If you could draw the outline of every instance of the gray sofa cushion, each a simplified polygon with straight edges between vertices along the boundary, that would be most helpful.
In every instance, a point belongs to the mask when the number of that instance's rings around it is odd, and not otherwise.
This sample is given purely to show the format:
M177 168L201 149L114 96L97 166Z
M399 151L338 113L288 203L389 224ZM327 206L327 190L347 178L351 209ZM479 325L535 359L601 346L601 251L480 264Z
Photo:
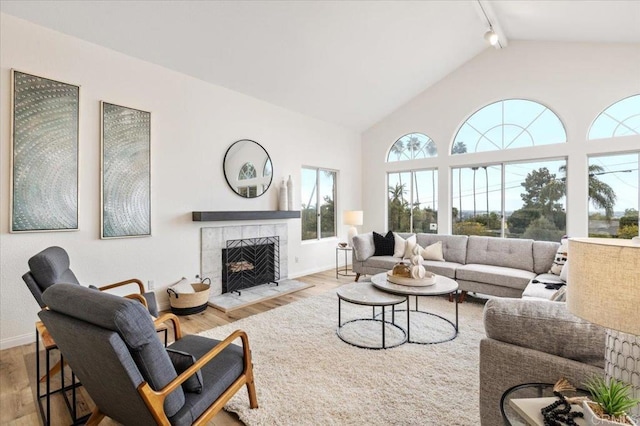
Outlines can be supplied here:
M155 327L148 312L140 302L73 284L56 284L45 291L43 295L44 302L53 310L103 328L117 332L126 344L132 357L144 378L154 390L161 389L178 375L156 333ZM184 392L180 386L165 399L164 409L168 416L175 414L184 403Z
M368 232L370 233L356 235L353 239L353 245L354 253L356 260L361 261L365 261L370 257L374 255L375 249L373 238L373 232Z
M458 263L453 262L441 261L432 261L428 260L423 262L426 270L434 273L440 275L453 279L455 279L456 269L462 265Z
M243 356L243 349L237 345L230 345L203 367L201 371L203 376L204 386L202 393L187 393L184 406L170 420L172 425L191 425L244 371ZM199 359L221 341L194 335L188 335L172 344L170 348L190 353Z
M392 256L375 256L370 258L366 262L366 266L374 268L379 268L389 270L393 269L396 263L397 263L401 260Z
M605 332L604 328L581 319L568 312L564 303L510 299L490 299L486 304L484 310L484 323L487 336L496 340L582 362L595 366L602 367L604 363L605 343Z
M417 236L417 242L423 248L442 240L443 252L445 261L462 264L466 264L467 250L467 245L468 237L465 235L446 235L419 233Z
M479 264L499 266L518 269L533 272L533 240L523 239L511 239L490 237L470 236L468 243L466 264Z
M66 251L60 247L54 246L45 249L32 257L28 260L30 271L41 290L43 291L54 284L63 283L80 284L73 272L69 269L70 265L69 257Z
M468 264L459 266L456 272L456 278L462 280L471 281L518 289L524 289L530 281L535 277L535 273L523 270L491 265L475 264Z
M560 245L559 243L544 241L533 241L533 252L534 272L538 274L543 274L549 271L553 263L557 250Z

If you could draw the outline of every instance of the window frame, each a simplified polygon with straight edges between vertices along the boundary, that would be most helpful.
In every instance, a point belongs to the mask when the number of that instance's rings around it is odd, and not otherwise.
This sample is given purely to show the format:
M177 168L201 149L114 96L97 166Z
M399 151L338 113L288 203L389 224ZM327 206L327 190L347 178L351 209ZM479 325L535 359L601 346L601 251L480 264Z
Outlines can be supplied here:
M501 152L508 151L512 149L533 148L537 148L547 146L559 145L568 142L568 136L566 126L558 113L554 110L545 104L536 100L523 98L505 98L489 103L477 109L466 117L457 128L453 136L450 148L448 152L449 156L453 156L467 154L478 154L494 152ZM486 108L502 102L501 111L501 123L491 126L488 130L481 132L470 124L469 124L480 136L479 140L483 138L489 139L484 135L489 131L497 127L505 128L505 125L516 125L513 123L505 123L504 103L510 101L524 101L534 103L545 108L539 115L524 128L521 134L530 126L547 110L551 112L557 119L564 133L564 140L561 142L536 145L534 138L531 138L533 142L531 146L511 148L507 146L502 148L482 151L467 151L463 153L454 153L453 150L456 145L457 139L460 132L468 121L478 113ZM510 142L513 143L520 135L520 134ZM470 148L467 142L467 149ZM503 139L504 137L504 129L503 131Z
M600 118L610 109L616 105L629 99L637 97L640 98L640 94L635 94L633 95L627 96L612 103L607 106L602 110L598 113L589 126L586 136L586 141L601 141L606 139L610 139L632 137L636 137L640 136L640 134L620 135L615 135L615 128L614 130L614 134L608 136L602 137L591 137L591 134L593 127ZM622 121L620 121L609 114L605 114L619 123L618 126L620 125L630 118L636 116L634 115L629 116Z
M451 210L449 214L452 235L462 235L454 233L454 227L455 223L452 213L453 207L457 207L454 203L455 188L454 185L454 171L458 169L466 169L481 168L495 166L501 166L500 190L501 194L500 199L501 203L500 207L501 225L500 236L497 238L516 239L521 239L521 237L509 237L506 233L507 226L506 207L506 190L511 188L506 188L506 166L518 164L525 164L539 162L565 161L565 166L568 166L569 160L568 155L543 158L522 159L510 161L506 160L497 161L489 163L483 163L463 164L449 167L449 174L451 194L450 201ZM567 194L565 192L564 210L568 218L569 206L567 198ZM564 177L566 186L568 189L568 173ZM459 211L459 216L463 213ZM458 194L459 198L462 195ZM545 241L543 240L535 240L538 241Z
M414 186L416 172L432 172L433 174L432 180L434 181L435 191L433 194L434 205L439 205L438 187L439 183L439 171L438 167L426 167L424 168L416 168L386 171L386 205L385 209L386 215L386 221L385 229L389 232L389 189L390 185L389 178L391 174L409 173L410 177L409 200L408 200L410 207L414 202ZM409 221L410 227L408 232L413 233L414 225L414 210L411 206L410 210ZM438 222L437 220L438 216L438 208L434 208L433 210L436 214L436 225ZM393 231L396 232L406 232L404 231ZM437 233L437 228L434 232Z
M304 221L301 217L301 242L303 243L316 242L324 240L333 239L337 239L337 204L338 182L339 171L334 169L314 166L309 166L303 165L301 168L301 176L304 169L315 171L316 178L315 185L316 219L316 237L314 238L304 239L304 233L303 231ZM322 224L320 186L320 176L322 171L332 173L334 174L333 185L333 223L334 235L322 237ZM300 186L301 194L301 202L300 206L302 214L302 177Z
M432 138L426 134L421 132L411 132L403 135L395 140L387 150L385 158L385 163L399 163L407 161L419 160L423 160L430 159L438 157L438 151L436 142ZM421 151L416 151L411 148L411 158L401 159L395 159L397 160L390 159L391 154L394 147L399 142L406 137L411 137L409 136L416 135L425 137L427 141L424 148L426 149L426 145L432 143L435 149L434 155L421 157L416 157L414 154Z

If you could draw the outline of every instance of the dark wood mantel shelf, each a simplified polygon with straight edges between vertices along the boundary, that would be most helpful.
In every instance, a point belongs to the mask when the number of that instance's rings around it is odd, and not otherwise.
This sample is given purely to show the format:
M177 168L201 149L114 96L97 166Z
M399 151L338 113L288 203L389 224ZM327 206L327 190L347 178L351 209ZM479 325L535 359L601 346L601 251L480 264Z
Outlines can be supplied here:
M285 219L293 219L301 217L301 211L192 211L192 221L228 221L251 220Z

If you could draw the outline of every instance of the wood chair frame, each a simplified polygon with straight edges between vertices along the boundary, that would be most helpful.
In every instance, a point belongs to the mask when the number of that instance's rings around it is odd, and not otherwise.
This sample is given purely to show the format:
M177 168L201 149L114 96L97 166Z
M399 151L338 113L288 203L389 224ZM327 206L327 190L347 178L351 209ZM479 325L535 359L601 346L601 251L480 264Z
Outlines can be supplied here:
M208 352L190 367L158 391L154 391L146 381L138 386L138 391L153 417L158 425L169 426L170 422L164 411L164 401L168 395L180 386L190 377L237 339L241 338L243 349L244 367L243 372L214 402L193 424L198 425L204 425L221 410L224 405L246 384L251 408L258 408L257 397L255 387L250 349L247 334L241 330L236 330ZM178 317L173 314L165 313L153 322L157 326L168 321L173 323L176 341L182 338L182 334ZM86 424L88 426L98 425L105 415L99 411L98 407L95 407Z

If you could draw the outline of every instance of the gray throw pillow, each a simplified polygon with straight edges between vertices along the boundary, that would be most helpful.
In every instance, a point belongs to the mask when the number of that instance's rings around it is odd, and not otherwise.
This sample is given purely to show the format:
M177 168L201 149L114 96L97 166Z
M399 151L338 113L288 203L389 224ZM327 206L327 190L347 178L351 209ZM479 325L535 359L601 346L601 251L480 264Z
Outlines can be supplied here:
M185 352L167 348L166 350L173 365L178 375L179 375L185 371L194 364L196 360L194 356ZM201 371L199 369L197 372L182 383L182 387L185 392L201 393L203 385L203 379Z

